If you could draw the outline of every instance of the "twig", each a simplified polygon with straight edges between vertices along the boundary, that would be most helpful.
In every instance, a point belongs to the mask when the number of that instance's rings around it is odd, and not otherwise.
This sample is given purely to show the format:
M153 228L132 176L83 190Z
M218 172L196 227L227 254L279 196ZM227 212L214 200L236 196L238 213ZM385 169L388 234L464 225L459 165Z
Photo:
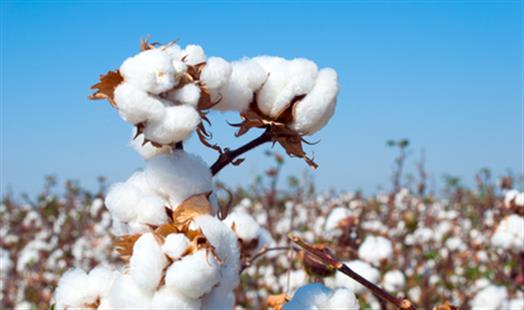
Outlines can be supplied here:
M272 248L264 247L251 258L248 260L241 266L240 273L244 271L244 270L252 265L255 260L261 257L267 253L273 251L278 251L287 250L291 248L290 246L281 246L279 247L274 247Z
M212 175L216 175L219 171L229 164L233 162L237 157L248 151L255 148L260 145L271 141L272 139L270 132L267 129L262 135L246 144L234 150L230 150L226 148L223 152L213 164L210 169L211 169Z
M383 289L367 280L355 272L346 265L338 261L338 260L327 253L319 250L308 244L297 236L289 235L289 239L300 247L305 251L315 256L327 265L327 267L335 269L350 277L362 285L371 290L373 294L381 299L389 302L395 305L398 309L405 310L416 310L415 306L407 299L396 297L390 294Z

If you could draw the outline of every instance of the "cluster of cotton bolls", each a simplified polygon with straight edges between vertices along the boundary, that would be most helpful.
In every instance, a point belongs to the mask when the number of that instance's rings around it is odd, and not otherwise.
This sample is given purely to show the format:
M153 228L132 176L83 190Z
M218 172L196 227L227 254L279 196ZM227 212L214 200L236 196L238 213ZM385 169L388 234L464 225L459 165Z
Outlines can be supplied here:
M238 281L238 248L235 237L229 228L217 219L209 215L203 215L195 218L190 227L190 231L194 232L198 231L209 241L210 247L199 247L201 241L190 240L191 236L181 233L169 233L165 237L150 233L143 233L134 244L128 268L121 271L112 270L105 267L98 267L87 273L79 269L70 270L61 279L55 292L56 307L60 309L65 308L92 307L100 309L129 308L153 309L204 308L232 308L235 300L232 292Z

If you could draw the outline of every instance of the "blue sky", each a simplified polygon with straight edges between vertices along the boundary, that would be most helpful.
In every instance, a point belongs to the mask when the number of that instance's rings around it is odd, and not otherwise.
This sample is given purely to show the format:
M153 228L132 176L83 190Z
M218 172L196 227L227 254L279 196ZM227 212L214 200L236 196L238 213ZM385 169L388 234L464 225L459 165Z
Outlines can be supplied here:
M177 37L183 45L193 43L202 45L208 54L232 60L245 56L268 54L286 57L304 57L314 60L320 67L331 66L339 72L341 89L336 113L329 125L312 138L322 142L311 148L320 167L313 173L320 188L374 191L381 184L387 186L394 153L384 145L387 139L410 138L414 160L425 149L428 169L437 182L446 173L461 176L468 183L479 168L490 167L498 176L510 169L522 174L522 5L520 1L379 1L283 3L145 2L22 2L2 1L1 82L1 190L35 193L40 189L45 174L57 174L61 180L71 178L90 188L95 188L97 175L104 175L112 182L125 179L144 164L140 157L127 147L131 129L106 102L88 102L89 86L96 82L98 75L118 66L124 59L137 51L139 37L151 34L154 41L167 42ZM242 166L229 168L220 173L220 179L231 185L248 183L269 164L262 154L263 148L248 155ZM233 138L233 131L224 121L238 119L232 114L212 115L215 140L223 145L237 146L246 141ZM186 144L188 150L199 154L211 164L216 156L193 140ZM300 173L308 168L301 160L289 159L284 173Z

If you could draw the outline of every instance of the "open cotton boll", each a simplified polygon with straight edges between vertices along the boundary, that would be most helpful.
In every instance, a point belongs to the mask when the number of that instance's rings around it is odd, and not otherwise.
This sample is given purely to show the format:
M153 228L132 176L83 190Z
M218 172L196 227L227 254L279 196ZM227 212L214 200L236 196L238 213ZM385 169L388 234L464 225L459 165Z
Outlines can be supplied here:
M209 90L213 90L218 89L224 86L228 81L231 75L232 70L231 66L227 61L222 58L216 57L210 57L207 61L205 67L204 67L200 76L200 81L204 82Z
M387 260L393 253L393 249L390 241L382 236L368 236L360 246L358 252L360 258L371 263L376 265L380 264L383 260Z
M164 243L162 246L162 251L173 260L179 259L184 253L187 249L190 243L189 239L183 234L179 233L174 233L168 235L165 239Z
M232 63L232 73L237 79L242 80L249 89L253 91L258 90L264 83L268 77L268 72L255 60L246 58Z
M524 218L516 214L512 214L512 215L505 217L498 225L496 230L491 239L491 243L496 247L508 250L508 249L512 249L516 251L524 251Z
M152 186L147 179L147 177L145 171L136 171L126 182L126 183L134 186L139 189L146 195L157 195L157 193L156 189L152 187Z
M200 309L201 303L200 299L194 299L188 298L174 290L167 287L163 287L155 293L152 300L152 309Z
M172 61L176 60L180 60L183 56L183 51L181 47L177 44L172 43L161 47L161 51L162 50L170 57Z
M167 270L165 280L166 286L175 289L184 295L190 298L196 299L209 292L220 280L220 266L213 256L214 255L209 254L205 248L190 255L186 255L180 260L173 263Z
M294 120L291 126L292 129L303 134L311 135L324 127L333 114L335 109L337 96L339 90L337 73L331 68L321 69L318 75L316 82L312 90L300 101L296 104L293 110Z
M350 216L350 212L348 208L342 207L337 207L332 210L329 214L324 225L326 230L331 230L336 229L339 225L340 222Z
M359 274L370 282L375 283L379 280L379 271L367 263L360 260L356 260L345 263L345 264L354 271ZM335 282L338 287L345 287L357 294L362 292L367 289L354 280L342 273L337 272L335 278Z
M397 292L403 289L405 285L405 277L403 273L401 271L397 270L392 270L387 272L386 272L383 278L383 284L385 289L390 292Z
M182 202L193 195L205 193L212 191L212 176L209 167L199 156L184 152L183 150L176 150L171 153L154 157L146 163L145 173L148 183L161 195L169 201L173 210Z
M158 243L152 233L145 233L135 243L133 247L133 253L130 259L129 268L129 273L135 283L144 291L151 292L156 289L162 277L163 270L167 263L167 259Z
M196 85L192 83L185 85L181 88L170 91L167 94L167 99L176 103L185 104L195 107L197 106L199 101L201 92L200 88Z
M58 309L82 307L88 304L95 302L97 297L96 293L90 289L88 275L81 269L71 269L64 274L59 281L54 296L57 310Z
M293 309L300 310L324 308L328 305L329 299L332 293L331 289L319 283L311 283L313 284L308 284L301 287L296 291L291 301L283 305L283 310Z
M233 292L233 289L225 288L225 285L221 284L224 282L221 282L218 287L213 288L211 292L205 295L202 299L202 305L201 309L233 309L235 302L235 296Z
M202 47L198 45L187 45L185 49L184 50L182 58L186 57L185 58L185 61L187 64L194 65L202 63L206 61L206 56L204 51Z
M233 228L235 233L238 237L240 239L246 242L248 242L254 239L258 239L260 232L260 227L253 217L243 211L236 209L228 215L224 222L228 226Z
M135 138L130 141L129 145L138 152L140 156L147 160L157 155L163 154L171 152L171 147L167 146L157 147L149 143L144 143L144 135L140 134ZM136 137L136 128L134 128L132 137Z
M131 276L132 275L124 274L116 278L111 289L109 297L109 304L115 309L149 309L151 305L152 297L152 293L145 291L136 284Z
M153 120L147 123L144 132L145 137L150 140L160 144L170 144L185 140L197 127L201 120L200 115L197 110L193 107L185 105L181 105L179 106L170 106L165 108L165 113L163 118Z
M331 309L349 309L356 310L360 309L358 301L354 293L349 290L350 289L344 288L337 288L330 297L328 303L328 307Z
M470 304L472 309L500 309L507 298L507 289L504 287L491 285L478 292L472 300Z
M89 272L88 277L88 282L89 290L94 293L99 297L108 297L114 280L121 274L117 271L104 266L97 266Z
M137 220L140 222L152 225L160 225L168 221L168 217L165 208L166 202L158 196L151 195L147 195L142 197L138 202L136 207L137 213Z
M146 50L133 57L126 59L120 68L119 71L126 82L144 91L154 94L159 94L168 90L174 87L176 82L175 77L175 70L172 64L172 59L164 50L156 48L154 49Z
M111 186L105 199L105 204L110 212L111 212L112 216L123 222L127 222L132 220L136 218L137 213L136 209L136 205L140 198L143 193L140 189L133 185L127 182L125 183L116 183Z
M114 93L114 97L120 116L126 121L133 124L137 124L148 120L161 118L165 112L164 105L160 99L151 95L132 84L125 82L116 87Z

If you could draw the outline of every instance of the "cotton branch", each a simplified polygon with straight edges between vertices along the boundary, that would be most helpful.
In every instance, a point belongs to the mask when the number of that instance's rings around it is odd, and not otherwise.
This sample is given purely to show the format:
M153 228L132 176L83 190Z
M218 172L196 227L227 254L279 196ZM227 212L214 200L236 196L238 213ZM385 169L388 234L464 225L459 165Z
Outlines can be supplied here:
M266 246L267 247L264 247L259 251L255 255L244 262L241 267L240 272L241 273L247 268L251 266L255 260L272 251L280 251L289 250L290 248L289 246L285 246L275 247L270 248Z
M415 306L407 299L396 297L390 294L383 289L372 283L367 280L355 272L346 265L338 261L338 260L327 253L319 250L308 244L297 236L289 235L289 239L300 247L305 251L321 260L328 268L332 268L338 270L372 291L373 294L381 299L394 304L398 309L405 310L416 310Z
M234 150L224 149L223 153L221 153L217 160L213 164L210 169L211 169L212 175L216 175L222 169L229 164L234 162L237 157L255 148L260 145L271 141L272 139L270 132L267 129L264 133L257 138L238 148Z

